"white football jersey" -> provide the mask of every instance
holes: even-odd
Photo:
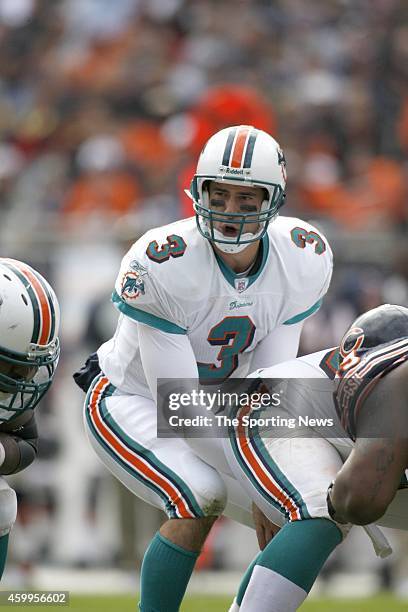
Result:
[[[338,367],[338,347],[332,347],[275,365],[269,368],[262,368],[252,373],[251,378],[261,377],[263,381],[279,379],[292,379],[286,385],[281,405],[294,417],[302,416],[311,419],[317,419],[320,424],[331,421],[330,427],[326,426],[324,430],[333,446],[337,449],[343,460],[348,457],[354,445],[341,424],[336,411],[333,394],[335,373]],[[318,428],[319,434],[322,435],[322,430]]]
[[[296,417],[301,415],[323,420],[332,419],[333,425],[324,429],[310,426],[310,430],[317,429],[321,442],[325,439],[337,452],[343,462],[348,458],[354,448],[354,443],[340,423],[336,410],[333,393],[335,375],[338,368],[338,347],[333,347],[284,362],[268,368],[260,368],[251,374],[249,378],[261,378],[268,388],[268,380],[279,380],[280,389],[284,379],[291,379],[283,392],[290,391],[281,404],[290,415]],[[274,462],[278,462],[281,471],[291,481],[296,481],[296,486],[303,500],[307,497],[306,490],[310,488],[311,474],[315,483],[322,479],[323,487],[320,495],[313,494],[310,503],[311,515],[318,516],[322,508],[326,509],[326,487],[324,481],[327,477],[329,466],[333,469],[333,456],[324,446],[305,453],[297,463],[295,451],[288,452],[286,444],[292,438],[287,432],[280,445],[269,449]],[[386,513],[376,522],[381,526],[408,530],[408,490],[405,485],[397,492]],[[243,483],[248,479],[237,461],[235,465],[234,453],[229,452],[228,445],[224,439],[224,445],[233,472],[239,476],[241,470],[244,475]],[[260,500],[252,498],[272,521],[273,519],[268,513],[268,506],[263,506]],[[307,442],[306,430],[303,426],[299,443]],[[319,446],[319,438],[312,437],[312,444]],[[408,469],[404,477],[408,480]]]
[[[133,245],[123,259],[112,300],[121,313],[115,336],[98,350],[101,368],[114,385],[125,393],[138,393],[150,395],[144,374],[138,347],[138,331],[135,321],[175,334],[188,335],[198,366],[202,383],[220,382],[231,376],[244,378],[250,372],[254,348],[278,326],[298,323],[318,310],[329,285],[332,271],[332,254],[326,239],[308,223],[298,219],[279,216],[269,227],[264,237],[257,261],[247,275],[235,274],[214,251],[209,241],[202,237],[197,230],[194,217],[149,231]]]

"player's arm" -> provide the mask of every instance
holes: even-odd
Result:
[[[168,333],[161,330],[144,324],[138,323],[138,331],[141,357],[144,371],[150,390],[154,398],[156,398],[157,392],[157,380],[165,378],[182,380],[187,379],[194,379],[198,380],[198,370],[196,360],[189,339],[186,335]],[[181,387],[181,382],[179,382],[179,387]]]
[[[259,344],[254,351],[254,355],[251,365],[251,371],[275,365],[292,359],[297,356],[302,328],[305,320],[317,312],[329,287],[332,274],[332,253],[326,239],[316,232],[310,225],[308,231],[298,227],[292,229],[291,235],[292,239],[291,246],[295,245],[295,253],[301,258],[297,258],[295,268],[301,270],[306,281],[301,284],[302,288],[294,302],[288,299],[283,313],[282,324],[272,331]]]
[[[251,372],[261,368],[269,367],[296,357],[298,352],[299,344],[303,321],[290,325],[282,325],[276,328],[259,343],[254,351],[254,356],[251,365]]]
[[[37,454],[38,444],[38,435],[34,412],[33,410],[26,410],[25,412],[0,426],[0,475],[10,475],[21,471],[30,465],[34,460]]]
[[[406,407],[408,396],[408,363],[397,368],[382,378],[365,401],[360,411],[357,424],[357,436],[354,449],[335,479],[334,485],[329,492],[328,505],[337,520],[361,525],[365,525],[376,521],[384,514],[395,495],[405,470],[408,466],[408,417]]]

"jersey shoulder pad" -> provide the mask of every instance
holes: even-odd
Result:
[[[196,269],[200,269],[198,259],[204,260],[205,254],[206,242],[199,234],[196,228],[194,219],[188,219],[150,230],[133,245],[123,259],[115,285],[113,302],[121,312],[139,321],[170,332],[179,333],[186,333],[186,311],[184,301],[185,296],[194,294],[194,287],[189,286],[197,282]],[[157,317],[163,321],[156,321]]]
[[[309,223],[297,218],[285,217],[279,217],[272,225],[269,233],[271,250],[282,262],[282,266],[286,280],[287,296],[286,310],[284,323],[296,323],[306,318],[318,310],[322,299],[328,289],[331,279],[333,264],[332,253],[326,237]]]
[[[279,216],[269,227],[270,240],[280,249],[283,256],[288,257],[289,262],[293,262],[293,267],[300,268],[302,274],[306,274],[309,269],[310,272],[310,263],[313,262],[312,271],[331,269],[333,256],[331,249],[327,239],[322,232],[309,223],[300,219],[291,217],[283,217]]]

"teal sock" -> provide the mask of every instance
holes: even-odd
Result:
[[[141,599],[139,607],[142,612],[178,612],[196,561],[200,553],[188,551],[170,541],[157,532],[144,555],[141,571]]]
[[[338,527],[332,521],[323,518],[294,521],[286,524],[270,542],[262,552],[257,564],[273,571],[288,579],[305,591],[309,592],[324,563],[335,548],[342,540],[342,535]]]
[[[0,578],[1,580],[3,574],[6,562],[7,556],[8,544],[9,538],[9,534],[7,534],[0,537]]]
[[[253,560],[247,569],[242,579],[237,592],[236,599],[236,603],[240,606],[252,574],[252,572],[256,564],[259,564],[259,560],[262,554],[262,550]]]

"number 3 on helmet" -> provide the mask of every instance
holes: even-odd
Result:
[[[284,202],[286,181],[286,165],[284,156],[278,143],[268,134],[251,126],[242,125],[226,128],[218,132],[209,139],[199,158],[196,171],[191,184],[191,196],[193,200],[198,229],[204,237],[218,244],[229,244],[234,248],[228,252],[238,252],[248,244],[260,239],[266,232],[269,222],[275,218]],[[222,218],[230,223],[238,224],[240,230],[237,237],[231,239],[219,233],[214,227],[214,220],[219,220],[220,215],[210,209],[207,185],[208,180],[250,187],[262,187],[266,196],[259,211],[245,215],[237,213],[223,213]],[[254,233],[243,233],[244,223],[259,223],[259,229]]]
[[[58,336],[60,315],[58,302],[53,290],[46,280],[36,271],[25,263],[12,259],[0,258],[0,422],[11,418],[14,414],[35,406],[47,391],[52,381],[59,358],[59,345]]]

